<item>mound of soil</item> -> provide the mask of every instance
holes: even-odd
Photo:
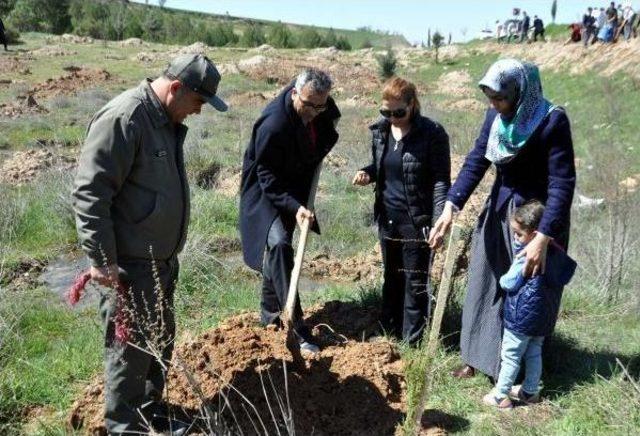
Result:
[[[18,97],[15,102],[9,103],[0,103],[0,118],[3,117],[14,119],[24,115],[34,115],[48,112],[47,109],[39,105],[35,99],[31,95]]]
[[[227,100],[230,105],[236,107],[261,107],[266,106],[267,103],[276,96],[276,93],[265,92],[247,91],[249,92],[236,93],[229,96]]]
[[[51,57],[66,56],[70,56],[78,54],[76,51],[67,49],[58,45],[48,45],[31,51],[30,54],[37,56],[47,56]]]
[[[45,171],[53,168],[64,169],[72,169],[75,165],[75,159],[70,157],[55,154],[49,150],[44,149],[38,150],[30,150],[22,152],[17,152],[10,158],[4,161],[0,169],[0,183],[5,183],[15,185],[21,185],[29,182],[33,180],[40,174]]]
[[[67,33],[60,36],[58,39],[60,42],[78,44],[92,44],[94,41],[94,39],[90,37],[86,36],[80,36],[72,34]]]
[[[14,56],[15,57],[0,57],[0,71],[2,74],[11,73],[17,73],[21,75],[31,74],[31,72],[27,65],[27,63],[19,58]]]
[[[142,39],[138,38],[128,38],[128,39],[121,41],[120,41],[118,45],[122,47],[127,47],[147,45]]]
[[[472,98],[465,98],[460,100],[454,101],[445,105],[450,109],[459,111],[472,112],[482,112],[486,110],[487,104],[480,101]]]
[[[380,82],[373,67],[353,62],[351,58],[343,57],[332,59],[325,57],[313,57],[309,59],[302,59],[279,57],[268,57],[260,55],[238,62],[238,67],[241,72],[254,80],[264,81],[270,84],[276,84],[280,86],[288,85],[303,69],[310,67],[320,68],[327,72],[345,88],[349,93],[362,96],[380,92]]]
[[[628,42],[620,41],[615,44],[597,44],[585,49],[581,43],[565,45],[558,41],[522,46],[518,44],[509,45],[493,43],[487,43],[477,49],[481,52],[500,53],[502,57],[516,57],[536,63],[540,68],[555,71],[567,71],[571,74],[583,74],[587,71],[594,71],[603,76],[610,76],[617,72],[622,71],[640,78],[640,67],[637,60],[640,55],[640,41],[636,38]]]
[[[333,258],[326,254],[320,254],[305,262],[303,269],[309,276],[315,279],[327,279],[337,281],[343,281],[371,283],[376,281],[381,277],[382,265],[382,260],[379,243],[369,252],[344,259],[337,258]]]
[[[393,435],[402,421],[406,398],[406,388],[400,355],[391,343],[384,341],[372,343],[359,341],[375,323],[378,315],[374,309],[360,307],[350,303],[331,302],[308,310],[307,324],[313,326],[323,350],[316,355],[306,357],[307,370],[293,370],[290,352],[285,347],[284,332],[258,327],[257,316],[248,314],[232,317],[220,326],[176,348],[174,363],[168,377],[168,404],[184,416],[197,419],[204,401],[213,411],[219,413],[220,422],[237,432],[239,427],[245,434],[255,434],[254,425],[265,429],[260,433],[273,434],[286,427],[284,415],[290,414],[297,434],[335,435],[340,434],[365,435]],[[99,380],[90,385],[73,405],[69,418],[69,424],[88,433],[103,434],[102,419],[103,389]],[[278,406],[279,402],[284,405],[284,413]]]
[[[36,84],[28,93],[39,99],[44,98],[49,98],[65,94],[73,94],[83,89],[100,86],[100,84],[110,82],[114,80],[109,72],[103,69],[95,69],[79,67],[67,67],[68,73],[57,78],[52,78],[48,79],[44,82]]]
[[[473,94],[472,87],[472,78],[466,70],[460,71],[453,71],[443,74],[438,80],[435,91],[441,94],[446,95],[451,98],[470,98]]]

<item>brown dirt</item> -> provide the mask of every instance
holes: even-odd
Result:
[[[25,115],[33,115],[45,113],[48,113],[48,110],[38,104],[34,97],[29,95],[30,96],[22,96],[17,98],[16,101],[9,103],[0,103],[0,118],[8,118],[15,119]]]
[[[623,192],[632,193],[639,189],[640,185],[640,173],[630,176],[619,182],[619,186]]]
[[[30,182],[43,172],[53,168],[64,169],[72,169],[75,165],[75,159],[70,157],[55,154],[51,151],[46,149],[40,149],[14,153],[12,157],[4,161],[0,169],[0,183],[5,183],[15,185],[22,185]]]
[[[34,259],[23,259],[19,263],[9,270],[4,271],[0,271],[0,284],[9,284],[13,287],[19,288],[20,287],[30,286],[37,283],[38,278],[47,265],[45,261]]]
[[[325,157],[324,161],[324,165],[330,168],[336,169],[340,169],[346,167],[348,163],[347,158],[336,152],[332,151]]]
[[[470,112],[484,112],[487,106],[486,104],[478,100],[471,98],[466,98],[454,101],[450,103],[444,104],[447,108],[459,111]]]
[[[452,71],[441,75],[434,89],[435,92],[445,95],[451,98],[457,98],[461,99],[470,98],[473,96],[472,83],[472,78],[466,70],[459,71]]]
[[[44,99],[66,94],[73,94],[83,89],[96,87],[103,83],[116,81],[109,72],[103,69],[95,69],[79,67],[67,67],[68,73],[60,77],[47,79],[46,81],[35,85],[28,93],[38,99]]]
[[[262,107],[266,105],[270,100],[274,98],[277,94],[276,92],[263,92],[249,91],[244,93],[233,94],[228,97],[227,101],[230,106],[237,107]]]
[[[217,412],[225,395],[237,420],[237,424],[245,433],[254,434],[251,418],[255,421],[256,417],[249,405],[230,389],[230,383],[249,400],[265,423],[267,434],[276,432],[265,398],[264,387],[269,401],[275,408],[275,418],[282,429],[283,418],[277,406],[277,396],[287,404],[285,386],[288,386],[288,397],[296,433],[323,435],[347,434],[356,435],[392,435],[402,421],[406,398],[406,388],[403,372],[403,363],[398,352],[391,343],[384,341],[372,343],[358,341],[364,332],[374,326],[378,315],[374,309],[358,307],[351,303],[329,302],[324,305],[311,308],[307,321],[314,329],[323,348],[319,354],[305,358],[308,369],[292,371],[291,353],[285,348],[285,336],[283,332],[257,326],[257,316],[249,314],[241,315],[229,319],[219,327],[209,331],[194,340],[176,347],[176,362],[183,362],[185,370],[178,369],[179,364],[175,364],[168,377],[169,403],[187,415],[194,416],[202,403],[186,376],[187,372],[194,376],[207,403]],[[96,379],[73,405],[68,424],[92,434],[103,434],[102,419],[103,390],[100,381]],[[223,419],[237,430],[227,409],[222,414]],[[325,324],[331,326],[336,333],[331,332]],[[283,371],[283,362],[287,363],[287,370]]]
[[[239,194],[241,179],[241,171],[236,171],[231,170],[227,171],[223,171],[214,186],[216,192],[228,197],[234,197]]]
[[[67,49],[61,46],[57,45],[49,45],[30,51],[29,53],[34,56],[38,57],[43,56],[47,57],[70,56],[78,54],[76,51]]]
[[[303,269],[309,276],[315,279],[326,279],[338,281],[360,282],[371,283],[376,281],[380,278],[382,265],[382,261],[379,244],[376,244],[374,248],[368,252],[344,259],[333,258],[326,254],[320,254],[305,262]]]
[[[31,74],[31,72],[27,65],[25,61],[19,58],[14,56],[15,57],[0,57],[0,73],[4,74],[11,73],[18,73],[18,75],[24,75]]]
[[[380,82],[375,73],[375,69],[356,63],[344,56],[329,59],[325,57],[313,57],[313,60],[281,57],[267,57],[259,61],[249,62],[240,69],[242,73],[254,79],[281,86],[288,85],[303,68],[313,67],[320,68],[328,72],[336,80],[336,86],[344,89],[356,95],[363,96],[373,93],[379,92]],[[241,62],[237,65],[241,67]]]
[[[557,41],[523,46],[488,43],[476,49],[484,53],[500,53],[502,57],[518,57],[536,63],[540,68],[555,71],[567,71],[571,74],[582,74],[586,71],[596,71],[601,75],[607,77],[621,71],[640,78],[640,64],[636,61],[640,55],[640,39],[633,39],[628,42],[621,41],[615,44],[596,44],[585,50],[581,43],[565,45]]]

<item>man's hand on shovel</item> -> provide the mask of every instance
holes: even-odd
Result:
[[[312,225],[315,218],[314,213],[308,209],[303,206],[300,206],[296,214],[296,219],[298,226],[302,228],[305,219],[309,221],[309,225]]]

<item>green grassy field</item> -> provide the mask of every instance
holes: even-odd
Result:
[[[640,312],[637,214],[640,210],[638,193],[619,193],[618,182],[640,170],[640,154],[635,120],[640,119],[640,108],[630,96],[637,92],[636,82],[620,73],[605,81],[593,70],[578,75],[542,70],[546,97],[566,108],[571,119],[578,165],[578,193],[607,200],[599,209],[574,210],[570,252],[579,262],[578,274],[566,290],[556,335],[548,342],[543,375],[545,401],[538,406],[501,413],[486,409],[479,400],[492,386],[483,376],[463,381],[451,379],[447,373],[459,364],[456,341],[465,280],[459,281],[446,317],[444,346],[432,360],[421,350],[404,350],[411,405],[427,362],[436,362],[435,379],[427,407],[447,416],[447,431],[464,434],[637,434],[640,430],[640,394],[625,376],[623,368],[637,380],[640,376]],[[87,382],[100,372],[102,356],[100,325],[95,308],[72,310],[35,280],[15,280],[13,273],[21,263],[36,261],[50,262],[65,253],[77,252],[73,220],[69,206],[72,172],[53,169],[23,186],[0,184],[0,349],[0,434],[66,434],[63,422],[71,402]],[[220,249],[219,240],[237,241],[237,196],[195,186],[198,173],[216,163],[223,175],[237,173],[250,130],[264,103],[241,105],[223,115],[206,108],[200,117],[188,120],[190,131],[186,147],[187,164],[192,186],[192,219],[176,296],[179,337],[197,335],[231,314],[258,308],[258,277],[239,266],[238,252]],[[28,63],[31,74],[0,90],[0,103],[9,102],[35,84],[64,74],[64,67],[72,65],[107,69],[115,79],[71,94],[40,101],[50,113],[13,119],[0,118],[0,165],[16,152],[40,148],[35,139],[56,141],[55,153],[72,156],[77,154],[91,114],[114,95],[161,71],[163,60],[146,64],[130,60],[138,51],[165,50],[161,45],[139,48],[105,44],[60,44],[78,53],[72,56],[26,58],[26,52],[16,53]],[[349,183],[354,171],[368,161],[370,141],[367,123],[375,119],[376,104],[342,107],[341,139],[334,152],[346,163],[324,170],[317,207],[324,235],[310,239],[310,256],[322,252],[340,260],[373,248],[376,241],[375,229],[371,225],[372,191],[354,188]],[[499,54],[465,50],[452,60],[436,64],[428,53],[411,54],[397,72],[419,84],[426,114],[440,121],[451,135],[453,152],[464,155],[471,146],[483,116],[482,109],[452,109],[453,96],[442,90],[441,76],[453,72],[466,72],[471,77],[468,98],[482,100],[474,84]],[[362,289],[358,284],[324,284],[320,292],[304,294],[303,305],[334,299],[361,301]],[[250,91],[274,91],[279,87],[241,74],[225,75],[219,90],[227,98]],[[207,54],[219,64],[253,56],[245,50],[210,49]],[[279,50],[270,55],[302,66],[307,52],[303,50]],[[26,34],[20,50],[36,49],[46,43],[46,35]],[[336,87],[345,88],[344,95],[354,94],[357,83],[346,83],[336,76]],[[356,54],[342,62],[365,62],[366,53]],[[361,95],[380,102],[375,87]],[[0,79],[12,78],[12,73],[0,70]]]

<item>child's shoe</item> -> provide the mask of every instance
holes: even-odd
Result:
[[[483,397],[483,403],[490,406],[494,407],[500,410],[509,410],[513,408],[513,405],[510,398],[506,396],[502,398],[496,396],[493,390]]]
[[[528,405],[531,404],[538,404],[541,400],[539,393],[534,394],[530,394],[524,391],[521,385],[517,385],[512,388],[510,392],[511,396],[521,402]]]

